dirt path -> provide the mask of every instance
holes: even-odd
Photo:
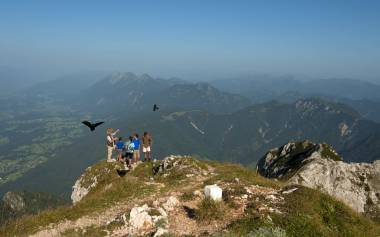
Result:
[[[106,209],[100,210],[87,215],[83,216],[76,220],[64,220],[58,223],[42,227],[43,229],[32,235],[29,237],[58,237],[68,230],[83,230],[90,227],[100,227],[105,226],[117,218],[131,210],[135,205],[143,205],[158,200],[162,203],[166,201],[168,197],[173,196],[179,199],[182,193],[202,185],[204,181],[214,175],[210,173],[206,176],[191,177],[189,182],[184,187],[176,187],[176,189],[158,196],[156,194],[160,194],[160,190],[164,185],[163,183],[155,182],[148,182],[144,184],[155,186],[156,190],[153,194],[146,198],[134,198],[134,199],[117,203]],[[173,233],[180,234],[198,233],[215,229],[215,227],[199,229],[198,223],[193,219],[189,217],[184,208],[185,205],[195,208],[198,201],[193,201],[191,202],[184,202],[175,210],[169,213],[169,229],[173,230]],[[210,170],[214,170],[211,166]]]

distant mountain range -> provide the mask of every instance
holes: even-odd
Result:
[[[311,139],[320,142],[326,142],[334,145],[340,154],[348,161],[372,161],[380,158],[380,151],[376,148],[380,147],[380,124],[364,119],[354,110],[343,104],[334,103],[318,99],[306,99],[297,101],[292,104],[273,102],[250,106],[231,114],[219,115],[203,111],[194,111],[166,113],[159,116],[148,116],[138,121],[119,122],[119,124],[132,124],[136,126],[123,127],[123,131],[146,130],[151,130],[156,138],[157,147],[163,155],[173,153],[196,153],[212,159],[225,160],[249,164],[258,160],[269,148],[280,145],[289,140]],[[171,144],[174,138],[177,143]]]
[[[332,80],[330,89],[323,91],[321,86],[315,86],[316,91],[325,92],[324,99],[307,97],[318,94],[307,89],[299,92],[292,90],[302,83],[291,79],[279,82],[261,81],[262,88],[249,88],[256,83],[249,82],[240,86],[237,80],[234,85],[226,83],[226,93],[217,82],[207,83],[193,83],[177,79],[165,79],[153,78],[147,74],[139,75],[131,73],[115,73],[96,81],[89,77],[74,77],[70,79],[45,82],[8,97],[0,98],[0,194],[15,189],[23,189],[35,191],[51,191],[59,194],[68,193],[75,178],[90,164],[105,157],[104,138],[106,127],[121,128],[120,136],[127,136],[134,132],[152,131],[154,139],[153,156],[158,159],[171,154],[185,154],[198,155],[204,158],[237,162],[253,166],[260,157],[269,149],[294,140],[309,139],[319,143],[331,143],[346,161],[371,161],[380,158],[380,124],[366,119],[379,117],[376,96],[372,89],[377,89],[376,85],[364,83],[356,87],[368,89],[367,98],[362,92],[348,93],[346,98],[338,97],[351,90],[358,82],[348,81],[348,85],[342,84],[342,91],[337,90],[337,81]],[[105,124],[92,133],[80,124],[81,119],[98,120],[106,120]],[[153,104],[158,104],[161,109],[156,112],[152,111]],[[314,83],[329,85],[328,80]],[[265,103],[253,104],[256,99]],[[336,97],[330,95],[336,92]],[[236,90],[237,87],[245,90]]]
[[[206,83],[191,83],[177,79],[159,79],[153,78],[146,74],[138,76],[132,73],[115,73],[96,83],[81,93],[77,100],[79,107],[95,114],[102,114],[113,113],[117,116],[129,115],[132,113],[147,112],[152,109],[153,104],[158,104],[162,109],[174,108],[201,109],[218,113],[226,113],[238,110],[250,104],[250,100],[241,96],[223,92]]]
[[[380,101],[380,85],[365,81],[350,79],[325,79],[305,81],[301,81],[290,78],[284,78],[280,79],[271,77],[262,77],[253,79],[245,78],[241,79],[237,78],[211,81],[211,84],[217,88],[224,91],[243,95],[249,98],[256,103],[276,99],[286,94],[297,94],[310,97],[311,96],[331,97],[338,98],[344,98],[352,100],[359,100],[366,99]]]

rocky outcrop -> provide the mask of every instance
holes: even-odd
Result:
[[[323,232],[328,236],[339,236],[341,230],[356,231],[352,236],[378,236],[379,230],[375,230],[376,226],[367,218],[356,214],[340,202],[318,191],[298,185],[287,186],[258,176],[255,172],[240,165],[210,161],[202,161],[186,156],[170,156],[163,160],[141,163],[123,176],[118,175],[117,170],[121,164],[102,161],[88,168],[77,182],[75,189],[78,196],[84,195],[78,205],[73,205],[50,211],[32,219],[28,218],[0,230],[0,236],[32,236],[36,237],[53,236],[92,236],[97,235],[114,237],[123,236],[286,236],[293,236],[295,228],[319,237]],[[276,152],[273,150],[271,154],[271,164],[266,164],[270,169],[275,163],[280,164],[276,157],[303,153],[299,146],[309,148],[308,152],[333,156],[333,151],[329,147],[306,142],[290,144]],[[291,161],[282,165],[283,180],[286,176],[285,170],[291,170]],[[217,190],[216,201],[212,200],[213,189]],[[301,165],[295,174],[299,174],[306,165]],[[19,229],[18,226],[29,226],[34,229]]]
[[[24,200],[23,196],[18,193],[14,192],[7,192],[3,197],[2,202],[3,200],[4,205],[8,207],[14,212],[20,212],[24,210],[26,205]]]
[[[73,203],[74,204],[78,202],[84,198],[90,191],[92,189],[98,184],[97,176],[95,175],[91,177],[88,177],[90,172],[91,172],[91,168],[90,166],[82,176],[75,182],[71,196],[71,199]]]
[[[315,144],[309,141],[288,143],[279,148],[274,149],[268,152],[258,163],[258,172],[262,175],[270,178],[274,178],[286,180],[291,184],[297,184],[320,190],[342,201],[358,212],[377,215],[380,208],[380,161],[376,161],[372,164],[368,163],[345,163],[331,147],[325,144]]]
[[[49,208],[53,208],[65,203],[65,200],[61,199],[61,198],[51,194],[45,193],[36,192],[20,191],[10,191],[5,193],[0,202],[0,225],[4,223],[13,219],[18,218],[24,215],[37,213]]]
[[[111,235],[112,236],[136,236],[147,235],[156,237],[161,236],[168,233],[168,215],[166,211],[161,207],[151,207],[146,204],[140,206],[136,206],[131,209],[128,216],[126,213],[117,218],[111,222],[121,222],[122,224],[119,228],[115,229]]]
[[[92,191],[98,187],[100,183],[108,183],[106,187],[103,188],[107,189],[113,185],[108,181],[113,177],[118,175],[121,176],[125,175],[125,173],[121,174],[120,171],[125,171],[125,165],[118,162],[110,162],[102,161],[97,164],[93,166],[88,167],[85,171],[76,181],[72,189],[71,199],[74,205],[80,201]],[[132,169],[129,172],[135,168],[138,165],[132,165]]]
[[[134,207],[130,212],[130,217],[129,224],[133,230],[133,232],[135,232],[141,230],[148,230],[152,228],[153,226],[153,222],[152,218],[148,213],[150,209],[149,208],[147,205],[143,205],[145,206],[138,207]]]

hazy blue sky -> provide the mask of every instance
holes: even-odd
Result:
[[[177,76],[186,78],[203,77],[224,77],[236,74],[255,72],[262,72],[272,74],[288,74],[307,75],[313,77],[350,77],[362,79],[380,79],[380,1],[360,0],[356,1],[344,0],[315,0],[293,1],[289,0],[237,1],[197,1],[193,0],[185,1],[65,1],[9,1],[1,0],[0,5],[0,65],[61,73],[74,72],[80,70],[110,70],[146,72],[156,76]]]

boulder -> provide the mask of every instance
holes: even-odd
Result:
[[[164,209],[167,211],[171,211],[175,209],[179,204],[179,202],[177,198],[173,196],[172,196],[168,198],[167,202],[163,204]]]
[[[222,199],[222,189],[215,184],[213,185],[209,185],[205,186],[204,191],[206,199],[207,198],[209,198],[215,201],[221,201]]]
[[[158,228],[154,235],[154,237],[157,237],[162,236],[170,232],[166,229],[162,228]]]
[[[347,163],[340,161],[336,161],[325,159],[315,159],[311,162],[305,164],[300,171],[296,173],[293,177],[289,179],[289,184],[298,184],[312,188],[319,189],[324,192],[339,199],[358,212],[367,212],[373,209],[380,209],[380,203],[379,197],[380,189],[379,185],[380,181],[380,161],[376,161],[372,164],[364,163]]]
[[[134,232],[136,232],[144,230],[148,230],[152,228],[153,226],[153,222],[152,217],[148,214],[149,208],[147,205],[144,205],[140,207],[135,207],[131,209],[130,215],[129,224],[133,231]]]
[[[380,208],[380,161],[376,161],[372,163],[346,163],[328,144],[315,144],[309,141],[291,142],[279,148],[270,150],[258,163],[258,170],[261,175],[270,178],[281,179],[291,184],[301,185],[320,190],[340,200],[358,212],[371,215],[375,215]],[[282,193],[287,195],[297,189],[291,189]]]

